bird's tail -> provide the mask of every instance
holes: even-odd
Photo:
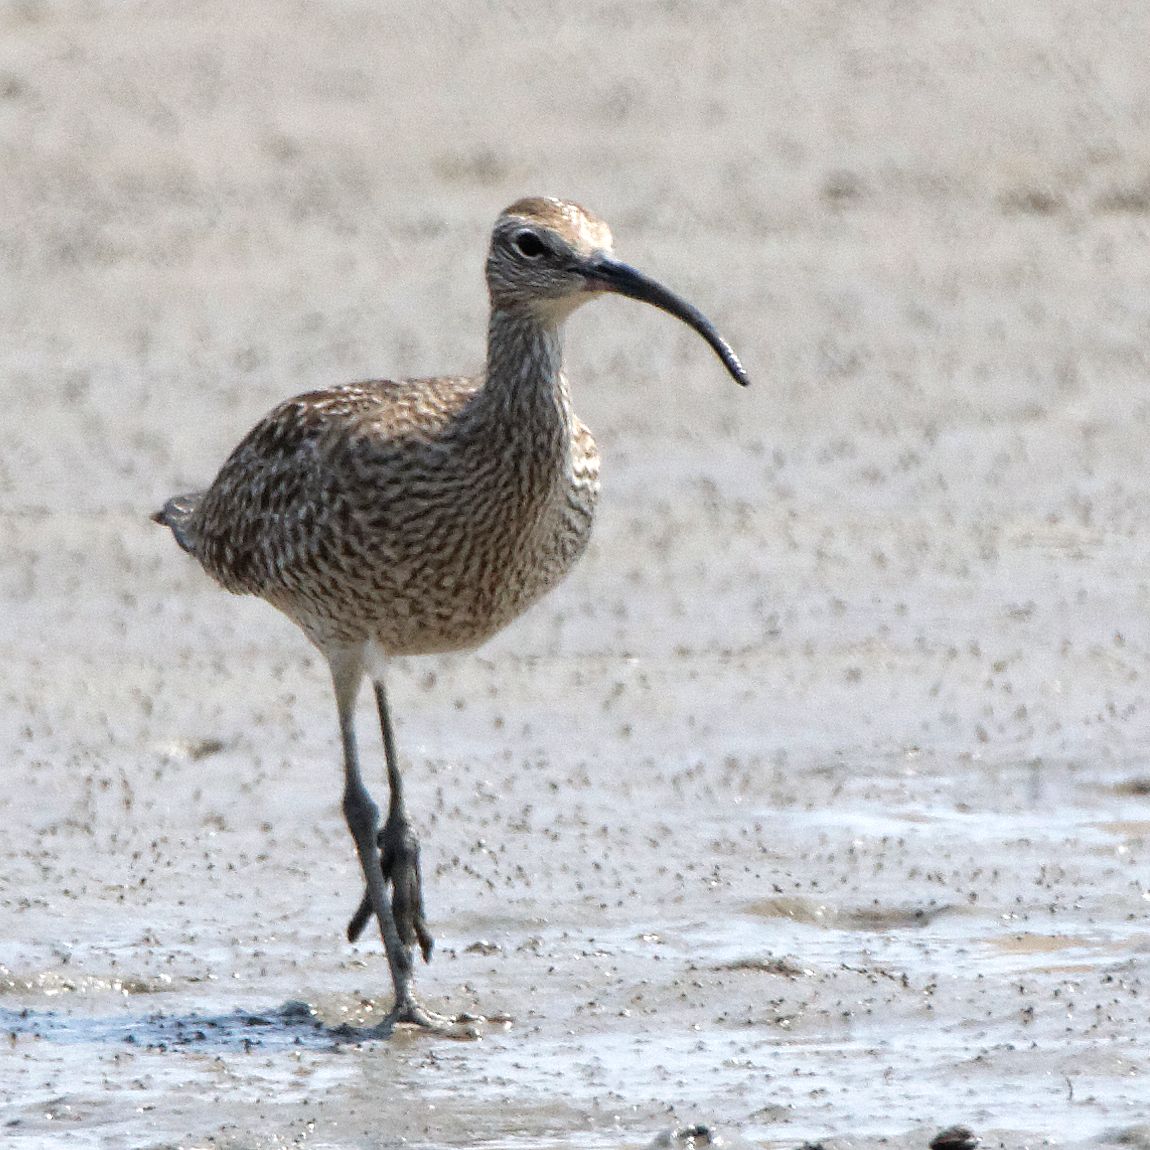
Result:
[[[156,523],[169,527],[180,547],[190,554],[195,554],[197,540],[193,522],[194,513],[203,497],[203,491],[175,496],[167,501],[161,510],[153,514],[151,518]]]

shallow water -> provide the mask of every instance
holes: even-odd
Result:
[[[157,1145],[211,1113],[219,1136],[259,1145],[307,1126],[318,1145],[369,1146],[382,1128],[426,1144],[634,1144],[677,1122],[708,1120],[764,1145],[920,1136],[958,1120],[1006,1141],[1081,1143],[1136,1120],[1145,1101],[1141,993],[1150,950],[1140,858],[1147,829],[1129,798],[1067,766],[996,771],[981,791],[974,770],[959,811],[937,804],[938,775],[890,762],[815,771],[815,801],[700,808],[699,795],[721,789],[723,769],[692,767],[690,787],[654,784],[628,804],[616,773],[589,779],[581,818],[540,814],[541,827],[492,837],[471,863],[445,866],[439,838],[427,836],[441,949],[423,982],[436,1005],[509,1011],[512,1024],[487,1026],[479,1043],[453,1043],[401,1036],[386,1044],[341,1042],[329,1025],[371,1022],[384,970],[372,947],[340,944],[341,879],[354,886],[332,810],[323,842],[309,844],[308,873],[291,873],[295,844],[270,837],[245,877],[227,869],[249,832],[186,830],[207,873],[169,869],[139,904],[69,928],[65,943],[6,945],[4,1031],[9,1034],[8,1133],[32,1146],[49,1131],[73,1128],[130,1144],[142,1122]],[[449,828],[466,842],[477,829],[475,808],[447,800]],[[304,990],[320,1018],[280,1013],[283,994]],[[509,766],[517,801],[531,795],[531,773]],[[90,860],[101,858],[98,835],[77,831]],[[482,797],[486,779],[461,788]]]

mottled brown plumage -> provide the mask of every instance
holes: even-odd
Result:
[[[256,426],[225,464],[215,482],[189,509],[182,531],[205,569],[229,590],[264,597],[297,622],[320,649],[372,642],[386,655],[423,654],[475,646],[499,630],[563,577],[587,544],[598,486],[598,454],[591,436],[574,416],[562,382],[548,396],[528,395],[511,407],[480,379],[438,378],[350,385],[287,400]],[[508,421],[517,419],[534,432],[528,436],[507,436]]]
[[[491,304],[486,371],[482,375],[357,383],[302,395],[276,406],[239,444],[206,492],[173,498],[155,518],[229,591],[261,596],[295,621],[331,662],[346,760],[344,806],[369,891],[352,927],[353,934],[372,913],[379,919],[397,996],[387,1026],[402,1020],[440,1029],[445,1024],[415,1002],[409,949],[418,942],[427,958],[432,944],[423,919],[418,847],[405,810],[383,685],[381,658],[472,648],[497,632],[560,581],[587,546],[598,492],[599,455],[590,433],[574,414],[561,364],[560,325],[571,310],[600,292],[612,291],[652,303],[688,322],[710,343],[739,382],[747,382],[737,358],[700,313],[640,273],[612,259],[608,226],[572,202],[533,198],[515,202],[496,222],[486,267]],[[377,847],[378,812],[360,778],[352,718],[355,697],[364,672],[372,674],[385,743],[392,802]]]

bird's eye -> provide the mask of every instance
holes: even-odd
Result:
[[[512,242],[515,249],[519,254],[529,259],[534,260],[541,258],[548,250],[547,246],[535,232],[526,229],[517,233],[513,238]]]

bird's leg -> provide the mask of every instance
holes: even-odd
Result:
[[[380,720],[389,786],[389,808],[387,821],[377,836],[382,874],[392,885],[392,912],[400,936],[409,947],[419,943],[425,962],[429,961],[434,944],[424,918],[418,842],[406,813],[392,725],[383,680],[373,680]],[[348,925],[347,936],[350,942],[356,941],[373,914],[370,892],[366,890]]]
[[[355,700],[363,672],[361,655],[357,652],[345,659],[332,661],[332,670],[338,709],[344,761],[345,783],[343,798],[343,811],[356,846],[372,909],[378,919],[394,985],[397,1006],[412,998],[413,977],[410,954],[399,936],[389,906],[375,841],[380,811],[364,785],[359,765],[354,725]]]
[[[358,650],[330,660],[338,709],[344,760],[345,783],[343,799],[343,811],[356,846],[367,889],[372,912],[378,920],[395,992],[395,1004],[384,1026],[400,1021],[420,1021],[419,1015],[427,1013],[415,1001],[413,968],[410,951],[403,941],[397,928],[387,896],[376,840],[379,821],[379,809],[364,785],[359,765],[354,726],[355,700],[363,673],[362,653]]]
[[[391,883],[393,917],[400,937],[407,946],[419,945],[425,962],[430,961],[434,941],[427,927],[424,914],[419,844],[406,812],[394,736],[383,678],[372,679],[381,728],[389,787],[389,806],[387,819],[376,840],[380,850],[382,874]]]
[[[398,1022],[409,1023],[454,1036],[470,1037],[474,1029],[429,1012],[415,999],[412,957],[397,925],[387,894],[377,841],[379,809],[364,785],[359,767],[354,725],[354,703],[363,672],[362,653],[357,651],[347,656],[331,660],[344,754],[345,782],[343,810],[355,843],[367,889],[368,917],[374,915],[378,920],[395,992],[395,1005],[378,1029],[385,1034]],[[417,896],[414,906],[419,914],[407,926],[423,946],[425,936],[429,947],[430,939],[423,924],[421,903]],[[418,871],[416,867],[414,889],[419,894]]]
[[[430,961],[434,941],[427,927],[424,915],[418,842],[405,809],[402,782],[383,678],[375,678],[373,682],[380,721],[389,786],[389,809],[387,819],[377,838],[384,878],[391,883],[393,916],[400,938],[410,947],[418,942],[425,962]],[[366,891],[347,928],[348,941],[355,941],[373,914],[370,892]]]

